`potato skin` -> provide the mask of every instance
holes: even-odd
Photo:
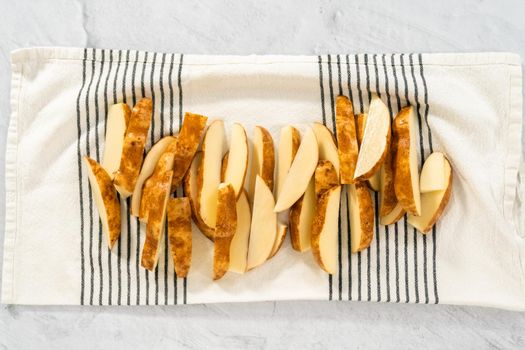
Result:
[[[151,124],[153,103],[151,99],[147,98],[142,98],[133,108],[126,132],[119,169],[115,174],[114,183],[117,188],[122,195],[129,196],[133,192],[143,161],[143,154],[146,142],[146,138]]]
[[[313,221],[312,227],[311,244],[311,248],[314,258],[321,268],[328,273],[331,273],[325,266],[322,259],[320,251],[320,242],[322,230],[326,219],[326,212],[329,200],[333,192],[339,189],[339,185],[331,188],[322,193],[317,199],[316,214]]]
[[[356,194],[359,202],[359,210],[361,230],[361,236],[360,243],[358,247],[352,248],[352,252],[356,252],[361,251],[369,247],[372,241],[374,234],[374,220],[375,220],[373,200],[367,185],[363,182],[357,182],[355,185],[356,190]]]
[[[228,271],[230,259],[230,246],[237,227],[236,197],[234,188],[230,183],[224,186],[220,186],[218,190],[216,226],[214,240],[214,255],[213,278],[215,280],[222,278],[227,271]]]
[[[263,148],[262,171],[260,175],[270,190],[273,191],[273,180],[275,164],[275,152],[274,148],[273,139],[271,135],[267,129],[261,126],[257,126],[261,131],[263,135]]]
[[[325,192],[330,189],[338,185],[339,185],[339,177],[333,165],[330,161],[326,160],[320,160],[314,174],[315,184],[315,192],[317,197],[318,197]]]
[[[191,206],[189,198],[185,197],[181,198],[170,198],[168,202],[167,214],[168,222],[168,236],[170,248],[177,277],[182,278],[187,277],[191,265],[192,255],[192,240],[191,217]]]
[[[183,123],[178,136],[178,142],[173,164],[173,169],[174,173],[172,183],[171,192],[175,192],[177,188],[190,166],[193,158],[197,150],[208,119],[206,116],[186,112]]]
[[[340,166],[340,179],[342,184],[354,183],[354,174],[358,156],[358,146],[356,128],[352,103],[346,96],[337,96],[336,101],[336,129],[338,145],[338,150]]]
[[[452,170],[449,177],[449,184],[438,209],[428,224],[422,232],[423,234],[427,234],[430,231],[437,221],[441,216],[450,199],[452,191],[452,183],[453,175]]]
[[[120,203],[117,196],[117,193],[114,187],[110,176],[100,164],[94,160],[84,155],[84,160],[88,163],[98,183],[106,210],[108,223],[109,232],[107,232],[109,240],[107,243],[110,249],[111,249],[119,238],[121,231],[121,218]]]
[[[409,118],[413,112],[411,107],[403,107],[394,120],[394,137],[396,145],[395,152],[394,179],[394,188],[397,199],[407,212],[413,215],[418,215],[411,181],[410,158],[410,127]]]

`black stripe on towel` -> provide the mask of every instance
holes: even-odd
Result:
[[[390,239],[389,230],[389,225],[384,226],[385,234],[385,253],[386,281],[387,298],[386,301],[389,302],[391,301],[390,278],[390,260],[389,243]],[[387,104],[391,121],[393,117],[391,98],[390,94],[387,67],[386,61],[386,57],[383,53],[382,58],[383,71],[385,79],[385,86],[384,84],[387,100]]]
[[[174,101],[174,94],[172,80],[173,67],[174,67],[175,54],[172,54],[171,57],[169,70],[168,79],[169,97],[170,95],[169,104],[170,118],[170,122],[169,131],[170,135],[173,135],[173,128],[174,118],[173,113],[174,105],[173,107]]]
[[[326,125],[326,113],[324,101],[324,86],[323,81],[322,56],[320,55],[318,56],[319,74],[320,92],[321,100],[322,120],[324,125]],[[333,299],[333,285],[332,287],[333,281],[332,276],[333,275],[329,274],[328,277],[329,292],[328,299],[331,300]]]
[[[423,62],[422,58],[422,54],[419,54],[420,75],[423,82],[424,95],[425,111],[425,120],[428,130],[428,136],[430,151],[431,154],[433,151],[432,133],[428,121],[429,108],[428,99],[428,91],[426,81],[424,74]],[[436,258],[436,225],[432,229],[432,266],[433,282],[434,302],[439,304],[439,300],[437,284]]]
[[[398,222],[394,223],[395,243],[395,250],[394,248],[395,256],[396,290],[396,301],[398,304],[401,300],[400,295],[400,284],[399,261],[399,237]],[[395,62],[395,56],[393,53],[391,56],[391,65],[393,73],[394,81],[394,85],[397,107],[399,109],[401,108],[401,104],[399,92],[399,83],[398,83],[396,67]]]
[[[342,273],[341,275],[342,267],[342,248],[341,217],[339,212],[338,219],[338,300],[342,300]],[[336,134],[335,109],[335,102],[333,84],[332,64],[331,59],[331,55],[328,55],[328,59],[327,61],[329,82],[330,96],[331,103],[332,121],[332,131],[337,140]],[[341,79],[340,70],[339,68],[339,83]],[[341,89],[341,85],[339,84],[340,89]]]
[[[94,268],[93,245],[93,229],[94,223],[93,216],[94,212],[93,207],[93,199],[92,194],[91,187],[89,184],[89,192],[88,196],[89,200],[89,220],[90,224],[89,235],[89,251],[90,273],[90,291],[89,304],[93,306],[94,292]],[[95,49],[92,49],[91,69],[90,80],[87,89],[85,104],[86,112],[86,123],[87,127],[86,140],[86,154],[91,157],[90,150],[90,107],[89,109],[90,93],[91,87],[94,79],[95,69],[95,60],[96,56]]]
[[[346,188],[345,194],[346,198],[345,198],[347,205],[347,242],[348,264],[348,284],[349,282],[348,291],[348,300],[352,300],[352,260],[351,239],[350,218],[349,214],[348,193],[348,186],[345,186]],[[349,56],[347,53],[346,57],[347,79],[347,85],[349,96],[350,101],[354,104],[351,84],[351,73],[349,60]]]
[[[381,258],[380,252],[379,219],[379,197],[377,192],[375,192],[375,216],[374,214],[375,222],[376,248],[376,266],[377,288],[377,301],[381,301],[381,284],[380,271],[381,263],[380,256]],[[381,98],[381,95],[379,83],[379,76],[377,60],[377,55],[374,53],[373,58],[374,69],[376,81],[376,88],[375,90],[378,97]],[[385,240],[388,241],[388,239]]]
[[[76,102],[77,124],[77,162],[79,181],[79,195],[80,217],[80,265],[81,269],[80,273],[81,275],[80,282],[80,304],[84,305],[85,274],[84,242],[84,217],[83,194],[82,158],[80,146],[82,137],[81,122],[81,118],[80,99],[85,86],[86,78],[86,71],[87,49],[84,49],[84,54],[82,62],[82,83],[78,93]]]
[[[370,245],[367,249],[367,301],[371,301],[371,248]],[[366,88],[368,96],[369,105],[372,97],[370,85],[370,75],[368,61],[368,54],[364,54],[364,60],[366,75]],[[375,203],[377,203],[377,193],[375,193]],[[377,211],[377,205],[376,207],[376,213]]]
[[[113,52],[109,49],[109,59],[108,70],[104,86],[104,114],[105,118],[104,129],[104,135],[106,135],[107,127],[107,119],[109,107],[108,98],[108,91],[109,79],[111,74],[113,63]],[[111,260],[112,254],[110,249],[108,247],[107,251],[108,269],[108,305],[112,305],[112,267]]]
[[[121,265],[122,243],[122,238],[117,243],[117,305],[121,305],[121,296],[122,292],[121,287],[122,282],[121,280],[122,276]],[[120,49],[119,51],[116,70],[113,85],[113,92],[114,104],[118,103],[117,91],[118,83],[118,75],[122,58],[122,52]],[[120,196],[119,196],[121,203],[125,200]]]
[[[420,170],[425,158],[425,153],[423,143],[422,121],[423,117],[420,112],[421,105],[419,101],[419,95],[418,86],[415,75],[414,70],[413,54],[409,54],[409,59],[411,70],[411,74],[414,86],[415,99],[418,118],[418,123],[420,143]],[[428,303],[428,289],[427,266],[427,238],[424,234],[422,238],[423,242],[423,264],[424,268],[423,277],[424,283],[425,303]],[[416,229],[413,229],[417,239],[419,236]],[[416,302],[419,302],[419,296],[420,295],[416,294],[417,298]]]
[[[101,50],[100,69],[97,78],[95,89],[94,99],[95,105],[95,136],[96,158],[97,162],[101,162],[100,156],[100,152],[99,127],[100,123],[99,102],[99,89],[102,78],[104,68],[105,54],[104,50]],[[96,216],[98,220],[98,257],[99,285],[99,305],[102,305],[103,286],[104,284],[102,261],[102,245],[103,237],[102,224],[97,211]]]
[[[356,76],[357,83],[359,101],[360,107],[360,113],[364,113],[363,99],[360,78],[359,56],[355,54]],[[361,289],[362,281],[361,267],[362,263],[362,253],[360,250],[357,254],[358,260],[357,264],[358,274],[358,301],[361,301],[362,299]]]

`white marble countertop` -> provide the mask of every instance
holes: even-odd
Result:
[[[9,116],[9,51],[28,46],[65,46],[155,50],[169,52],[231,54],[302,54],[375,52],[443,52],[510,51],[525,55],[525,2],[521,0],[490,1],[486,0],[400,1],[390,5],[379,5],[379,1],[251,1],[222,1],[178,2],[166,0],[153,2],[141,1],[83,1],[14,1],[0,0],[2,15],[0,27],[0,223],[4,223],[4,165],[5,139]],[[0,306],[0,349],[31,348],[77,349],[110,348],[249,348],[393,348],[408,349],[437,348],[444,349],[525,348],[525,313],[470,307],[352,303],[346,302],[267,302],[259,303],[203,305],[168,307],[58,307]]]

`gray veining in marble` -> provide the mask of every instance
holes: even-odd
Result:
[[[59,1],[0,0],[0,150],[0,223],[4,223],[4,163],[5,139],[9,116],[9,52],[13,49],[30,46],[65,46],[155,50],[168,52],[234,54],[304,54],[362,52],[441,52],[510,51],[525,55],[525,2],[521,0],[483,1],[454,0],[396,1],[261,1],[113,1]],[[525,314],[484,308],[469,307],[322,302],[268,302],[262,303],[204,305],[172,307],[54,307],[0,306],[0,349],[35,348],[71,349],[116,348],[301,348],[334,349],[343,347],[416,349],[429,348],[452,349],[525,348]]]

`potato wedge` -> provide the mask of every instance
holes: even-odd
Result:
[[[253,151],[251,155],[251,165],[249,193],[250,198],[253,200],[256,180],[257,176],[261,176],[269,188],[273,191],[273,179],[275,163],[275,152],[272,137],[268,130],[260,126],[256,126],[254,129],[253,141]]]
[[[394,182],[395,192],[397,199],[408,213],[417,216],[421,215],[421,202],[420,197],[419,174],[417,154],[418,150],[417,143],[417,130],[416,119],[413,107],[403,107],[394,120],[394,135],[396,142],[396,150]]]
[[[356,116],[357,136],[358,144],[360,147],[362,140],[367,120],[368,114],[362,113]],[[376,171],[370,178],[366,180],[369,186],[372,190],[377,192],[380,191],[380,171]]]
[[[281,189],[287,174],[295,157],[300,144],[300,134],[298,130],[292,126],[286,126],[281,129],[279,143],[278,151],[277,174],[275,190],[274,193],[277,198]]]
[[[149,212],[148,222],[146,228],[146,237],[142,252],[141,265],[150,271],[154,270],[157,264],[160,249],[164,236],[164,231],[167,205],[170,193],[173,171],[169,170],[162,175],[152,188],[152,192],[154,200]]]
[[[337,96],[336,103],[336,126],[338,145],[338,151],[340,166],[340,179],[342,184],[349,184],[354,182],[354,174],[358,156],[358,146],[356,128],[352,103],[346,96]]]
[[[391,135],[390,128],[390,115],[388,109],[381,99],[377,95],[373,95],[370,104],[369,112],[359,153],[354,175],[354,180],[364,180],[369,178],[377,172],[385,159],[387,151],[389,147]]]
[[[335,168],[331,162],[327,160],[320,160],[316,168],[314,177],[315,181],[315,191],[316,197],[318,197],[328,190],[338,185],[339,185],[339,181],[338,174]]]
[[[237,226],[235,234],[231,242],[230,249],[230,260],[229,271],[243,274],[246,270],[247,261],[249,238],[250,233],[251,215],[250,207],[246,191],[243,190],[236,203],[237,221]]]
[[[337,185],[322,193],[317,200],[316,213],[312,224],[311,245],[314,258],[321,268],[331,275],[337,272],[338,250],[338,224],[341,186]]]
[[[129,197],[134,190],[135,186],[143,161],[143,154],[147,136],[151,122],[152,116],[152,100],[148,98],[143,98],[137,102],[132,111],[124,140],[119,168],[114,177],[114,184],[117,190],[123,198]]]
[[[392,165],[393,161],[392,152],[388,151],[384,164],[381,166],[380,173],[381,178],[380,185],[380,204],[379,215],[382,217],[387,216],[396,206],[398,202],[395,194],[393,166]]]
[[[178,141],[173,164],[174,175],[173,176],[171,192],[175,192],[177,187],[181,182],[185,174],[189,168],[192,160],[197,150],[205,128],[208,117],[187,112],[186,111],[184,118],[178,137]]]
[[[249,240],[247,266],[247,270],[253,269],[266,261],[270,255],[276,239],[277,215],[273,210],[274,206],[274,199],[271,191],[261,177],[257,175],[255,188],[252,215],[251,230]]]
[[[200,215],[200,209],[199,200],[197,194],[197,179],[198,169],[200,165],[202,157],[202,152],[198,151],[195,155],[189,170],[186,174],[184,178],[183,185],[185,195],[189,198],[191,206],[192,212],[192,218],[196,225],[203,234],[209,239],[213,241],[214,233],[214,229],[206,225],[202,219]]]
[[[189,198],[184,197],[182,198],[170,198],[168,201],[167,211],[168,227],[168,237],[170,249],[176,274],[178,278],[183,278],[187,277],[191,265],[192,255],[192,238],[191,215],[191,206]]]
[[[372,198],[367,185],[363,182],[357,182],[348,186],[348,204],[350,221],[351,247],[351,252],[354,253],[361,251],[369,247],[372,241],[374,233],[374,208]]]
[[[111,179],[114,179],[114,174],[119,168],[123,150],[124,140],[131,113],[131,111],[128,105],[124,103],[119,103],[110,106],[108,112],[106,123],[106,130],[103,159],[101,164],[107,172]]]
[[[204,223],[211,228],[215,228],[216,219],[217,191],[220,181],[222,161],[225,151],[225,138],[224,125],[222,120],[216,120],[210,124],[205,134],[202,146],[202,160],[198,169],[197,182],[197,194],[200,211],[200,215]]]
[[[273,257],[279,250],[284,242],[286,236],[287,230],[287,225],[280,223],[278,223],[277,228],[277,235],[272,250],[270,254],[269,259]]]
[[[121,231],[121,213],[120,206],[114,186],[109,175],[103,167],[94,160],[84,155],[84,159],[87,169],[88,176],[96,206],[98,211],[108,246],[111,249],[119,238]]]
[[[319,157],[319,151],[315,134],[312,128],[309,128],[306,132],[285,180],[283,184],[283,189],[279,195],[277,202],[274,209],[275,212],[280,212],[289,208],[304,194],[317,165]]]
[[[380,224],[383,225],[388,225],[393,224],[398,221],[404,216],[406,212],[400,203],[397,203],[393,210],[388,214],[385,216],[380,217]]]
[[[159,160],[162,155],[166,149],[176,138],[172,136],[167,136],[155,143],[147,154],[145,158],[140,172],[132,195],[131,204],[131,214],[136,217],[140,217],[140,207],[144,184],[148,178],[152,175]]]
[[[316,205],[315,182],[313,177],[308,185],[306,190],[302,197],[291,207],[289,214],[289,225],[291,241],[293,249],[300,252],[304,252],[310,250],[311,246],[311,238],[312,224],[316,209]]]
[[[178,141],[177,138],[173,138],[170,144],[166,148],[160,158],[159,158],[151,176],[144,182],[140,204],[139,213],[139,220],[142,222],[148,222],[149,211],[152,206],[152,202],[155,200],[152,189],[163,175],[172,169]]]
[[[443,153],[439,152],[433,152],[425,161],[422,168],[420,178],[420,192],[425,193],[435,191],[445,190],[448,186],[448,182],[446,166],[447,161]]]
[[[243,190],[245,180],[248,166],[248,141],[244,127],[241,124],[233,123],[230,144],[230,148],[224,172],[224,178],[223,182],[231,183],[235,190],[236,196],[238,198]],[[223,159],[223,168],[225,163]]]
[[[221,183],[218,188],[217,203],[217,213],[214,242],[214,255],[213,278],[215,280],[222,278],[229,268],[230,260],[230,252],[231,242],[235,234],[237,226],[236,197],[234,187],[228,183]]]
[[[417,229],[422,233],[425,234],[430,231],[442,214],[450,199],[452,188],[452,170],[449,162],[444,158],[445,163],[444,163],[446,183],[445,189],[425,193],[421,194],[421,216],[416,216],[409,214],[407,219],[408,223]],[[435,184],[430,183],[430,188],[435,188],[441,185],[441,180],[438,176],[435,180]]]
[[[312,124],[312,130],[314,131],[317,141],[319,149],[319,160],[327,160],[331,162],[335,169],[337,173],[339,179],[340,169],[340,164],[338,150],[335,138],[332,132],[324,125],[320,123],[316,122]]]

